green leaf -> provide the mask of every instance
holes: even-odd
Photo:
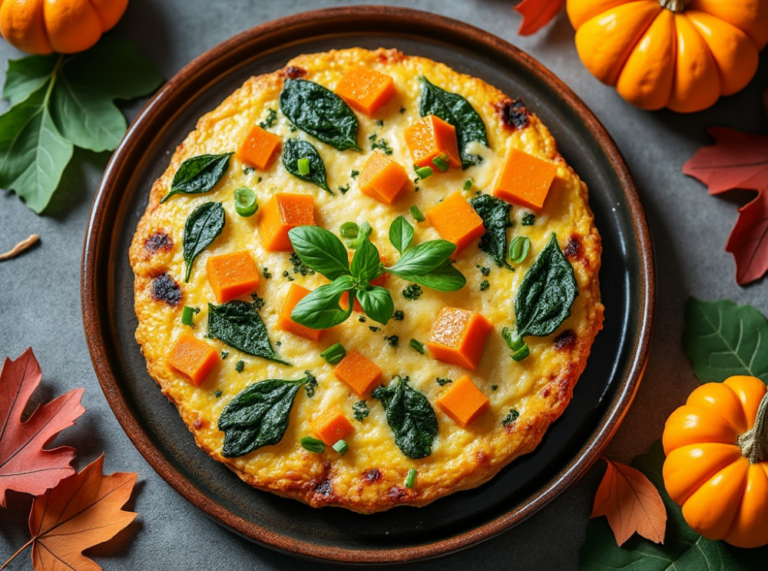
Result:
[[[396,264],[387,270],[396,275],[408,274],[423,275],[428,273],[443,265],[450,257],[456,249],[456,245],[445,240],[431,240],[420,244],[407,250],[401,257]]]
[[[225,433],[222,455],[227,458],[232,458],[242,456],[264,446],[277,444],[282,439],[287,428],[294,399],[301,386],[315,378],[309,375],[301,379],[295,380],[269,379],[250,385],[234,397],[223,410],[218,422],[218,429]]]
[[[252,303],[235,300],[218,306],[208,303],[208,336],[222,341],[226,344],[247,354],[290,366],[287,362],[281,359],[273,349],[269,339],[267,329]]]
[[[73,153],[73,145],[62,137],[53,121],[48,109],[50,90],[44,85],[0,116],[0,187],[13,191],[26,202],[27,206],[39,214],[48,204],[59,183],[61,176]]]
[[[483,194],[471,200],[471,205],[483,221],[486,233],[480,238],[479,248],[491,256],[498,266],[512,268],[506,260],[507,250],[507,230],[512,224],[510,220],[511,205],[504,201],[487,194]]]
[[[377,387],[372,393],[372,397],[380,401],[385,408],[387,421],[394,435],[396,444],[406,457],[418,459],[431,455],[432,446],[438,431],[437,418],[427,398],[421,393],[412,388],[406,380],[398,376],[389,385]]]
[[[282,160],[287,171],[294,176],[300,179],[314,184],[333,195],[327,184],[326,171],[324,163],[317,149],[309,142],[293,138],[285,142]],[[301,159],[308,159],[310,168],[309,173],[305,175],[301,174],[298,162]]]
[[[346,320],[351,314],[354,302],[353,282],[351,276],[341,276],[331,283],[319,287],[306,296],[296,305],[291,314],[291,319],[300,324],[313,329],[326,329],[339,324]],[[350,291],[348,310],[342,310],[339,303],[344,291]]]
[[[666,536],[663,544],[656,544],[635,534],[621,547],[617,546],[615,538],[605,518],[591,519],[587,526],[586,540],[580,551],[580,571],[751,571],[763,568],[768,557],[768,547],[753,549],[737,549],[721,541],[711,541],[702,537],[690,528],[683,518],[681,508],[671,500],[663,485],[662,468],[665,457],[661,443],[657,441],[648,453],[635,459],[632,465],[646,475],[660,493],[668,514]]]
[[[407,250],[413,240],[414,234],[413,228],[403,216],[401,215],[394,220],[389,229],[389,239],[393,246],[399,251],[401,255]]]
[[[443,90],[430,82],[427,78],[422,76],[422,89],[420,103],[420,112],[421,116],[435,115],[455,127],[458,146],[464,169],[479,163],[480,158],[467,152],[466,147],[469,142],[476,141],[488,147],[485,127],[480,116],[468,101],[460,95]]]
[[[445,292],[456,291],[460,289],[466,285],[466,279],[463,274],[450,263],[450,260],[446,260],[443,264],[423,275],[398,272],[391,272],[405,280],[423,285],[432,289]]]
[[[229,166],[230,158],[233,152],[216,155],[208,154],[195,156],[185,160],[176,172],[171,184],[171,190],[162,198],[161,204],[176,194],[200,194],[210,192],[224,175]]]
[[[3,92],[3,98],[9,100],[11,107],[23,101],[49,81],[60,56],[56,54],[42,56],[38,55],[29,56],[18,60],[9,60]]]
[[[351,265],[351,274],[361,282],[368,282],[374,279],[380,275],[383,268],[377,248],[366,238],[359,246],[356,250]]]
[[[573,269],[561,251],[554,233],[547,245],[538,256],[526,273],[518,291],[515,301],[515,313],[517,324],[517,335],[521,338],[527,335],[546,336],[554,332],[570,314],[570,309],[579,292]]]
[[[196,257],[220,235],[225,224],[225,213],[221,203],[209,202],[199,206],[190,214],[185,223],[183,238],[183,253],[186,266],[185,282],[189,281],[193,263]]]
[[[335,280],[341,276],[350,274],[350,270],[347,252],[339,238],[329,231],[320,227],[307,225],[294,228],[289,231],[289,236],[294,250],[304,264],[330,280]]]
[[[388,289],[378,286],[366,286],[368,287],[358,289],[356,293],[362,307],[367,316],[379,323],[386,325],[391,318],[394,312],[394,303]]]
[[[367,239],[368,239],[372,232],[372,227],[366,220],[359,226],[358,235],[354,240],[348,240],[347,243],[348,247],[352,250],[354,250]]]
[[[768,321],[758,310],[749,305],[738,306],[729,300],[706,302],[691,297],[686,304],[685,319],[686,327],[683,334],[683,347],[694,368],[694,373],[701,382],[721,382],[731,376],[738,375],[755,376],[768,384]]]

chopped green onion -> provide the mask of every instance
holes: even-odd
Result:
[[[182,324],[193,327],[194,325],[193,319],[194,315],[200,312],[200,308],[185,306],[182,313]]]
[[[417,473],[416,469],[411,468],[409,471],[406,479],[405,484],[408,489],[412,489],[415,484]]]
[[[466,180],[463,187],[464,191],[468,191],[471,189],[475,179],[471,178],[467,180]]]
[[[258,209],[258,205],[255,193],[250,189],[246,187],[242,187],[234,192],[235,211],[242,217],[249,217],[256,213]]]
[[[446,172],[449,168],[449,159],[447,155],[444,154],[439,156],[432,159],[432,163],[442,172]]]
[[[522,361],[530,355],[530,351],[528,345],[523,343],[523,346],[513,354],[510,356],[516,361]]]
[[[424,222],[426,219],[422,212],[420,210],[416,205],[414,205],[410,207],[410,211],[414,219],[418,222]]]
[[[414,170],[419,179],[425,179],[432,175],[434,171],[429,167],[422,167],[414,166]]]
[[[509,256],[511,261],[517,264],[522,263],[527,257],[530,249],[531,243],[529,238],[524,236],[517,236],[512,241],[509,248]]]
[[[410,342],[410,347],[419,353],[423,355],[425,354],[425,348],[424,344],[419,341],[415,339],[411,339]]]
[[[318,453],[323,453],[325,450],[325,446],[323,442],[315,438],[308,436],[304,436],[300,441],[301,446],[307,450],[311,452]]]
[[[345,440],[341,439],[336,442],[332,447],[341,457],[349,450],[349,445]]]
[[[345,357],[346,353],[345,349],[342,344],[337,342],[321,353],[320,356],[326,360],[326,362],[333,365],[338,363]]]
[[[298,170],[301,175],[305,176],[310,174],[310,162],[309,158],[302,158],[298,160]]]
[[[502,426],[507,426],[518,419],[520,415],[516,409],[512,408],[505,417],[502,421]]]
[[[505,326],[502,330],[502,336],[505,341],[511,350],[518,351],[523,348],[525,344],[522,339],[516,335],[513,335],[510,329]]]
[[[340,230],[340,235],[344,238],[349,238],[353,239],[358,237],[359,231],[359,226],[354,222],[346,222],[341,225]]]

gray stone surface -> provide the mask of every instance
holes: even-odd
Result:
[[[614,137],[629,163],[651,222],[658,260],[658,316],[652,354],[638,397],[607,453],[611,457],[624,462],[643,452],[661,435],[664,420],[697,384],[680,346],[684,303],[689,294],[705,299],[729,298],[739,303],[751,303],[768,315],[768,282],[741,289],[735,284],[733,259],[722,249],[747,193],[719,198],[707,196],[705,187],[681,174],[680,166],[701,146],[710,142],[706,127],[727,126],[750,132],[767,132],[759,96],[768,84],[768,57],[763,53],[758,75],[742,93],[723,99],[709,111],[685,116],[667,112],[648,113],[632,108],[591,76],[580,63],[573,45],[573,32],[564,14],[535,37],[521,38],[515,34],[520,21],[509,0],[391,0],[385,3],[430,10],[478,26],[521,47],[563,79],[592,109]],[[38,397],[46,399],[76,387],[86,387],[84,402],[87,412],[76,425],[56,441],[77,446],[79,467],[105,451],[107,471],[138,471],[139,483],[130,504],[141,516],[109,545],[89,551],[104,568],[112,570],[304,569],[308,563],[256,546],[218,526],[173,491],[143,460],[120,428],[100,390],[92,368],[82,329],[79,286],[81,250],[90,204],[108,156],[78,150],[45,217],[36,216],[8,191],[0,193],[0,252],[34,232],[42,236],[42,245],[16,260],[0,264],[0,354],[15,357],[32,345],[45,373]],[[271,19],[309,9],[355,2],[320,0],[132,0],[115,33],[132,40],[159,65],[166,79],[201,53],[241,31]],[[498,569],[575,570],[595,490],[604,468],[598,465],[580,482],[545,509],[515,529],[468,551],[417,567],[427,569],[493,570]],[[0,510],[0,563],[29,539],[25,524],[31,500],[13,493],[8,510]],[[18,58],[21,54],[0,41],[0,59]],[[32,568],[26,553],[9,567],[14,570]],[[125,108],[130,119],[138,111],[140,103]]]

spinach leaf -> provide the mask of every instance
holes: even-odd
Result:
[[[454,267],[449,260],[447,260],[442,264],[426,274],[419,274],[390,271],[394,274],[407,281],[417,283],[436,290],[446,292],[460,290],[466,283],[466,279],[461,272]]]
[[[264,446],[277,444],[282,438],[287,428],[290,414],[294,399],[301,386],[310,381],[313,377],[309,375],[301,379],[295,380],[270,379],[250,385],[234,397],[223,410],[218,422],[218,429],[225,433],[225,437],[222,455],[227,458],[232,458],[242,456]]]
[[[189,281],[193,263],[196,257],[220,235],[225,224],[225,213],[221,203],[208,202],[199,206],[190,214],[185,223],[183,238],[183,255],[186,265],[185,282]]]
[[[468,153],[465,148],[469,142],[476,141],[488,147],[485,127],[480,116],[468,101],[460,95],[443,90],[430,82],[427,78],[422,76],[422,89],[420,101],[420,112],[421,116],[435,115],[455,127],[458,146],[464,169],[479,163],[480,157]]]
[[[357,145],[358,121],[354,113],[342,99],[331,91],[316,83],[301,79],[286,79],[280,95],[280,108],[284,115],[296,126],[319,140],[340,150],[352,149],[360,151],[362,149]]]
[[[271,346],[266,327],[253,304],[238,300],[234,300],[218,306],[208,303],[208,336],[219,339],[228,345],[248,354],[290,366],[290,364],[280,359]]]
[[[511,205],[504,201],[487,194],[483,194],[471,200],[471,205],[482,219],[486,232],[480,239],[479,248],[491,256],[498,266],[512,268],[506,260],[507,246],[507,229],[512,225],[510,218]]]
[[[407,274],[424,275],[439,267],[447,261],[456,249],[456,245],[445,240],[431,240],[420,244],[407,250],[401,257],[394,266],[386,270],[396,275]]]
[[[421,393],[410,387],[406,379],[396,377],[387,387],[379,386],[372,393],[372,397],[380,401],[385,408],[387,421],[395,437],[395,442],[405,456],[414,459],[419,459],[430,455],[433,443],[438,431],[437,418],[427,398]]]
[[[366,238],[355,251],[351,266],[351,274],[361,282],[368,282],[379,276],[383,268],[377,248]]]
[[[413,228],[401,214],[392,223],[389,229],[389,239],[393,246],[399,251],[401,255],[407,250],[413,240],[414,234]]]
[[[546,336],[554,332],[570,314],[570,308],[579,292],[573,269],[563,254],[558,244],[556,234],[553,233],[547,245],[536,258],[524,277],[515,300],[515,312],[517,324],[517,336],[521,338],[527,335]]]
[[[317,149],[309,142],[293,138],[286,141],[284,147],[282,159],[285,167],[288,172],[299,179],[315,184],[332,195],[334,194],[329,188],[327,184],[325,165]],[[309,173],[305,175],[301,174],[298,163],[300,159],[307,159],[309,162]]]
[[[342,243],[333,233],[323,228],[315,226],[301,226],[289,230],[289,236],[295,252],[306,266],[318,272],[330,280],[334,280],[343,275],[350,275],[350,270],[347,252]]]
[[[205,154],[190,158],[184,161],[176,172],[172,181],[170,192],[163,197],[160,202],[162,203],[175,194],[198,194],[205,193],[213,189],[228,169],[232,152],[218,155]]]
[[[300,324],[313,329],[326,329],[342,323],[350,316],[354,303],[353,279],[349,276],[341,276],[331,283],[319,287],[306,296],[296,305],[291,314],[291,319]],[[347,310],[342,310],[339,303],[342,296],[345,291],[349,291],[349,304]]]
[[[370,286],[358,288],[356,292],[361,305],[368,316],[379,323],[386,325],[391,318],[394,312],[394,303],[388,290],[381,286]]]

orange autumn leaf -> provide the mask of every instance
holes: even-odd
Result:
[[[519,35],[531,35],[535,33],[551,21],[559,12],[564,4],[565,0],[522,0],[514,9],[524,17],[518,32]]]
[[[596,495],[591,518],[602,516],[606,516],[619,546],[628,540],[635,532],[655,543],[663,543],[667,518],[666,511],[660,494],[648,478],[635,468],[606,459],[607,469]]]

